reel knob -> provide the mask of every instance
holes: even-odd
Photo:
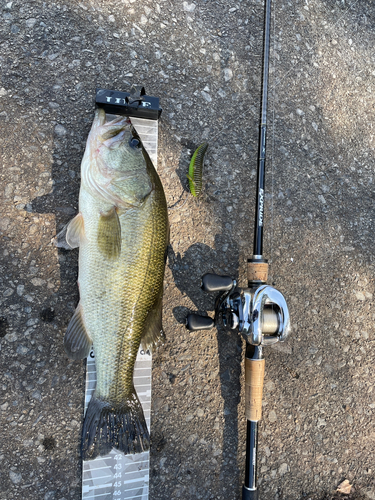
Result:
[[[206,273],[202,278],[202,284],[201,286],[204,291],[207,292],[230,291],[235,283],[230,276],[222,276],[210,273]]]
[[[213,328],[214,326],[214,320],[211,318],[207,316],[202,316],[195,314],[189,314],[186,319],[186,328],[191,331],[207,330]]]

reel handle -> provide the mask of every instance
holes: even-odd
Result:
[[[208,330],[214,327],[214,320],[211,318],[207,316],[202,316],[195,314],[189,314],[186,319],[186,325],[187,329],[191,331]]]
[[[235,282],[231,277],[227,276],[222,276],[211,273],[206,273],[202,278],[202,283],[201,288],[202,286],[203,291],[208,292],[229,291],[232,289]]]

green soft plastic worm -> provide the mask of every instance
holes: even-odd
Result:
[[[189,167],[189,171],[187,177],[189,181],[189,186],[191,194],[195,197],[199,196],[201,192],[202,188],[202,176],[203,172],[204,156],[206,152],[208,147],[208,143],[203,143],[197,148],[192,157]]]

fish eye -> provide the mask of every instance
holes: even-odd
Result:
[[[130,147],[134,149],[139,149],[141,146],[141,144],[139,140],[135,138],[131,138],[129,142]]]

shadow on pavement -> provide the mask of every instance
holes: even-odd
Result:
[[[222,458],[219,479],[222,484],[232,485],[236,490],[240,482],[239,471],[237,467],[232,464],[236,462],[238,443],[238,411],[236,407],[240,404],[242,348],[242,340],[236,331],[228,332],[219,327],[217,333],[219,368],[221,387],[221,394],[224,404],[223,410],[224,420],[223,429]],[[221,258],[220,251],[215,250],[204,244],[196,243],[187,250],[182,258],[180,254],[175,254],[172,247],[169,254],[169,263],[176,285],[182,293],[187,295],[197,309],[190,311],[185,307],[175,307],[173,312],[178,322],[184,323],[188,312],[197,312],[201,314],[207,314],[206,310],[213,311],[216,294],[209,294],[200,290],[200,280],[205,273],[210,272],[229,275],[235,279],[238,277],[238,269],[231,268],[229,272],[222,269],[219,264]],[[235,243],[231,242],[230,254],[232,263],[238,262],[238,249]],[[223,245],[228,243],[223,235],[215,235],[215,248],[220,249]]]

